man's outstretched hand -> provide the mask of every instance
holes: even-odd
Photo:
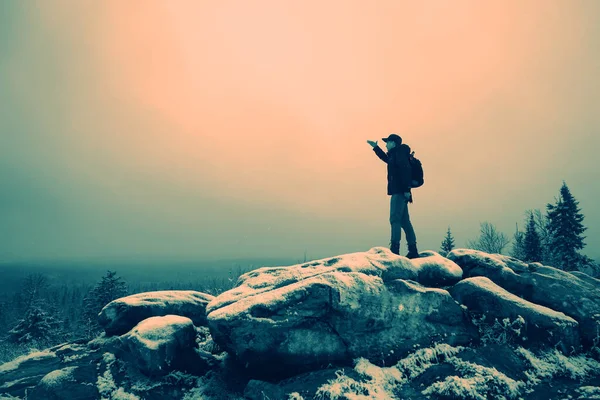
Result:
[[[367,143],[373,147],[374,149],[377,145],[377,141],[367,140]]]

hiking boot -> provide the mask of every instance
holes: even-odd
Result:
[[[416,258],[419,258],[419,253],[417,249],[416,243],[414,244],[409,244],[408,247],[409,253],[405,256],[410,259]]]
[[[391,252],[397,255],[399,255],[400,242],[399,241],[397,242],[391,242],[390,248]]]

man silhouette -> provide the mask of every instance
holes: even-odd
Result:
[[[381,139],[386,143],[387,153],[378,146],[377,141],[367,141],[373,148],[376,155],[387,164],[387,194],[391,196],[390,207],[390,216],[389,220],[391,227],[391,237],[390,250],[395,254],[399,254],[401,235],[401,229],[405,232],[409,251],[406,257],[411,258],[419,258],[416,242],[416,236],[410,218],[408,208],[408,202],[412,203],[411,184],[411,169],[409,161],[410,148],[406,145],[402,143],[402,138],[396,134],[391,134],[386,138]]]

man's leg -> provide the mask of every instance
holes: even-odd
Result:
[[[406,203],[405,208],[406,208],[404,212],[402,217],[402,221],[401,225],[404,230],[406,235],[409,252],[407,255],[408,258],[415,258],[419,257],[419,255],[416,244],[416,235],[414,229],[410,220],[410,217],[408,209],[408,203]]]
[[[391,196],[390,207],[390,219],[389,219],[391,227],[391,243],[390,250],[395,254],[399,254],[399,249],[401,237],[402,225],[403,218],[404,212],[406,208],[406,204],[404,200],[404,196],[401,194],[395,194]]]

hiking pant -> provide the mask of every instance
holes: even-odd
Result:
[[[416,244],[416,237],[410,218],[408,208],[408,200],[406,200],[403,193],[398,194],[391,195],[390,213],[391,235],[391,242],[399,242],[401,239],[401,230],[404,229],[408,245]]]

